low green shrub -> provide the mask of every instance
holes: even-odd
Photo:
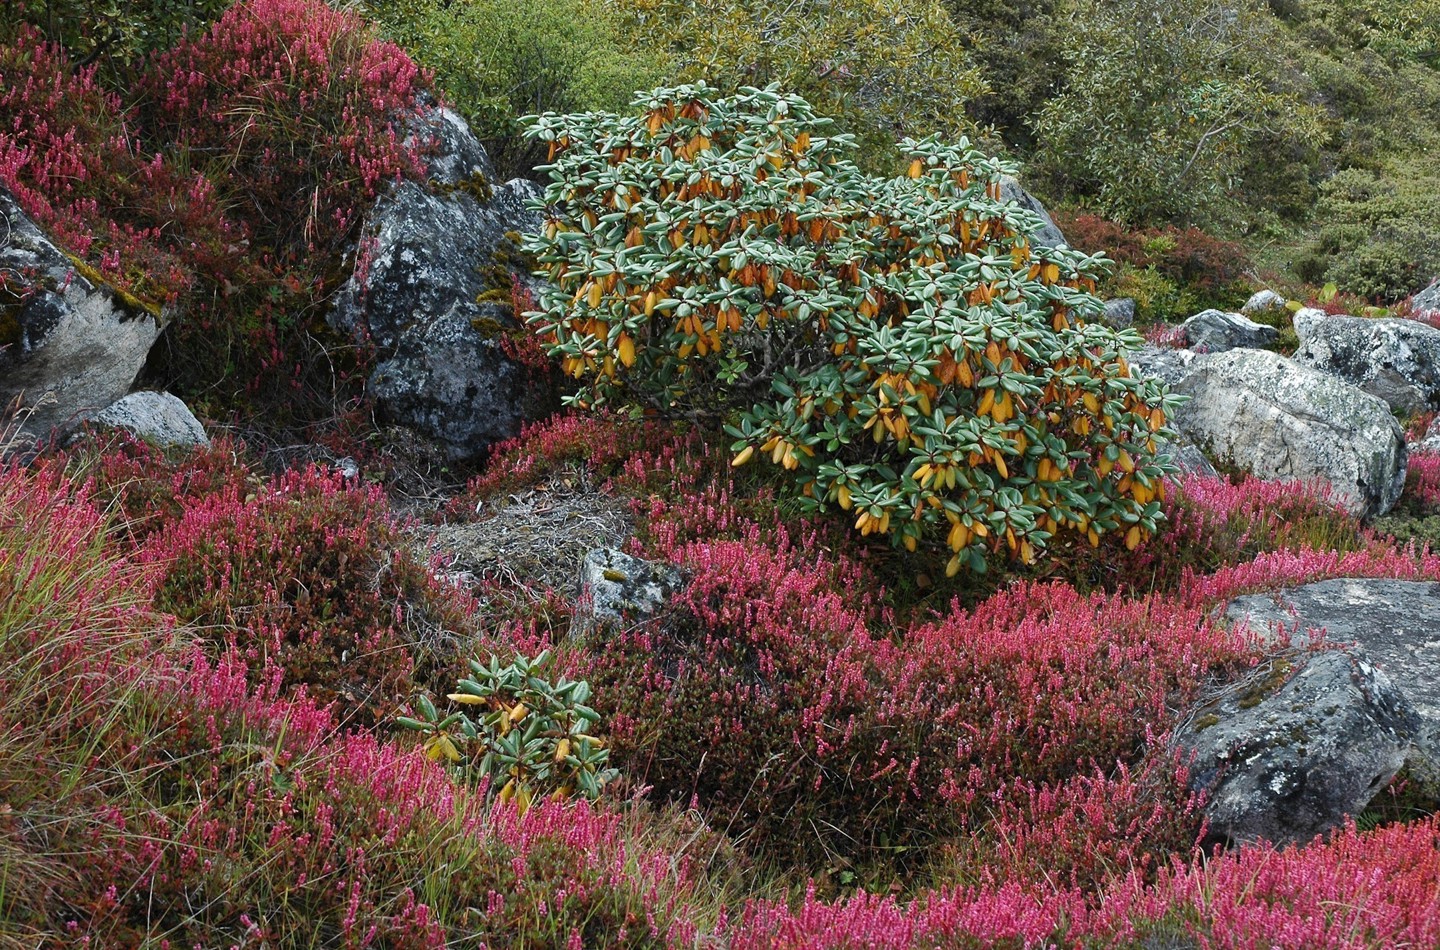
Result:
[[[493,655],[488,665],[470,660],[471,677],[460,680],[456,692],[446,695],[451,703],[477,710],[474,719],[463,708],[442,717],[431,700],[422,694],[414,702],[415,715],[396,718],[399,727],[424,734],[426,756],[459,768],[468,777],[498,789],[501,802],[513,800],[522,811],[544,794],[561,801],[577,794],[594,801],[607,783],[618,776],[618,771],[607,767],[609,752],[601,739],[589,731],[601,718],[590,705],[590,684],[561,677],[553,682],[541,675],[551,656],[547,650],[530,660],[522,656],[503,668]]]
[[[501,0],[365,0],[364,9],[390,38],[407,49],[423,67],[433,71],[436,85],[482,139],[502,178],[529,173],[539,155],[522,137],[518,118],[531,113],[621,108],[638,88],[648,88],[660,79],[657,61],[630,41],[622,41],[622,22],[611,6],[577,0],[539,0],[519,5]]]

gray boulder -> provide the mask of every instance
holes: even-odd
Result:
[[[1334,377],[1266,350],[1239,349],[1217,354],[1178,354],[1155,359],[1145,352],[1135,354],[1135,365],[1166,380],[1173,392],[1190,397],[1172,416],[1173,426],[1213,458],[1264,479],[1323,480],[1330,484],[1337,502],[1363,518],[1385,513],[1395,504],[1404,486],[1407,457],[1404,434],[1384,402]]]
[[[1192,351],[1158,346],[1148,343],[1135,350],[1129,351],[1124,355],[1134,371],[1143,375],[1160,379],[1171,389],[1190,374],[1190,367],[1197,355]]]
[[[518,330],[508,302],[511,278],[531,279],[511,256],[516,250],[506,233],[538,229],[541,217],[529,204],[541,195],[536,185],[520,179],[492,188],[493,171],[482,147],[459,116],[445,109],[424,107],[420,120],[440,151],[431,161],[429,183],[404,182],[377,202],[366,225],[355,273],[338,294],[331,325],[375,345],[381,354],[368,386],[382,416],[434,439],[452,460],[473,459],[496,441],[515,435],[534,402],[521,368],[504,355],[504,334]]]
[[[1419,316],[1433,315],[1440,316],[1440,277],[1412,298],[1412,310]]]
[[[1416,413],[1440,409],[1440,331],[1416,320],[1370,318],[1331,315],[1310,307],[1295,313],[1294,324],[1299,343],[1294,359],[1348,381],[1403,412]]]
[[[1241,313],[1248,316],[1286,310],[1288,302],[1286,298],[1268,289],[1263,289],[1252,295],[1241,308]]]
[[[1328,642],[1354,644],[1405,696],[1419,718],[1407,762],[1410,772],[1428,786],[1432,794],[1440,794],[1440,583],[1375,579],[1337,579],[1309,584],[1282,592],[1239,597],[1227,606],[1227,617],[1234,623],[1243,624],[1260,637],[1275,639],[1282,631],[1298,634],[1295,640],[1305,643],[1323,636]]]
[[[1133,325],[1136,312],[1136,301],[1131,298],[1117,298],[1105,302],[1104,309],[1104,319],[1107,324],[1118,329],[1126,329]]]
[[[1278,329],[1251,320],[1241,314],[1211,309],[1192,316],[1182,324],[1181,329],[1188,344],[1201,352],[1220,352],[1237,348],[1261,348],[1272,344],[1278,336]]]
[[[177,446],[192,447],[209,445],[209,440],[203,427],[183,401],[168,392],[141,391],[129,394],[108,406],[96,416],[95,421],[100,425],[128,430],[138,437],[158,445],[168,447]]]
[[[1208,792],[1204,808],[1212,839],[1233,843],[1264,840],[1282,844],[1302,844],[1339,825],[1345,816],[1359,813],[1402,767],[1418,722],[1406,698],[1382,671],[1362,656],[1339,650],[1305,654],[1297,651],[1271,657],[1244,681],[1232,684],[1194,712],[1176,733],[1175,744],[1190,760],[1192,789]]]
[[[639,559],[612,548],[600,548],[588,552],[581,564],[579,582],[579,605],[572,626],[576,636],[582,636],[609,624],[620,622],[642,622],[657,615],[671,597],[684,587],[684,575],[673,565]]]
[[[1158,454],[1169,459],[1179,467],[1181,476],[1197,475],[1211,478],[1218,477],[1218,472],[1202,450],[1192,443],[1181,437],[1161,447]]]
[[[1021,208],[1036,215],[1039,220],[1039,230],[1031,237],[1031,242],[1036,248],[1051,249],[1067,244],[1066,239],[1041,202],[1022,187],[1016,179],[1010,176],[1001,176],[1000,198],[1002,202],[1014,203]]]
[[[128,393],[159,333],[159,322],[155,314],[126,307],[108,287],[96,284],[77,272],[72,262],[19,207],[10,195],[0,190],[0,411],[15,402],[27,413],[15,448],[22,449],[88,417]]]

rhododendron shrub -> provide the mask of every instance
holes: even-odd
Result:
[[[1169,403],[1158,381],[1132,375],[1121,352],[1140,338],[1090,321],[1101,311],[1094,289],[1099,260],[1071,250],[1035,247],[1040,218],[1000,198],[1007,166],[968,147],[931,138],[900,143],[910,175],[886,181],[860,173],[846,153],[853,144],[797,97],[754,88],[727,98],[697,84],[637,95],[634,115],[543,115],[530,132],[552,149],[545,229],[526,243],[551,281],[530,321],[569,374],[584,382],[583,406],[629,399],[663,412],[733,413],[728,431],[738,465],[759,454],[792,474],[804,508],[839,507],[863,535],[875,534],[913,551],[923,539],[952,552],[946,571],[982,570],[994,554],[1031,563],[1057,532],[1091,539],[1116,531],[1132,549],[1156,530],[1168,464],[1155,453]]]
[[[417,658],[443,653],[469,623],[459,592],[436,580],[410,552],[390,516],[380,488],[353,486],[340,474],[315,468],[285,474],[246,496],[232,489],[200,499],[186,509],[177,523],[146,546],[143,557],[164,570],[156,606],[194,624],[221,649],[235,649],[264,683],[277,673],[282,690],[304,685],[317,699],[342,701],[342,715],[365,724],[394,711],[411,690]]]

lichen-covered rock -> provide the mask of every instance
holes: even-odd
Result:
[[[164,447],[193,447],[209,445],[209,439],[203,427],[183,401],[168,392],[140,391],[125,396],[104,409],[95,418],[96,423],[107,427],[124,429],[145,440]]]
[[[0,190],[0,411],[18,399],[21,409],[31,409],[15,446],[21,449],[89,416],[128,393],[161,329],[155,317],[146,311],[130,312],[105,286],[98,286],[77,272],[73,262],[25,215],[10,195]]]
[[[1133,371],[1162,381],[1171,389],[1189,374],[1191,364],[1197,355],[1191,350],[1164,348],[1147,343],[1136,350],[1127,352],[1126,357]]]
[[[1285,310],[1288,303],[1287,299],[1274,291],[1267,289],[1262,289],[1251,296],[1241,308],[1241,313],[1248,316]]]
[[[1272,344],[1278,337],[1278,329],[1251,320],[1241,314],[1210,309],[1192,316],[1182,324],[1181,330],[1188,344],[1199,351],[1215,353],[1238,348],[1261,348]]]
[[[1227,618],[1263,637],[1274,638],[1281,629],[1297,633],[1299,642],[1309,642],[1312,632],[1322,632],[1329,643],[1355,643],[1408,700],[1418,717],[1418,726],[1406,765],[1412,775],[1428,785],[1432,794],[1440,794],[1440,582],[1347,578],[1319,582],[1272,594],[1259,594],[1238,598],[1227,605]]]
[[[1433,316],[1440,317],[1440,279],[1436,279],[1425,289],[1414,296],[1411,302],[1412,308],[1416,315],[1423,317]]]
[[[495,188],[488,158],[462,119],[447,109],[423,107],[421,115],[440,152],[430,160],[430,182],[403,182],[376,203],[362,236],[354,274],[338,294],[331,321],[335,327],[377,346],[380,357],[368,385],[382,416],[436,440],[453,460],[473,459],[495,442],[512,436],[539,401],[528,390],[522,370],[507,357],[502,346],[504,334],[518,330],[508,299],[512,279],[531,280],[522,265],[507,256],[516,250],[506,234],[538,228],[540,217],[528,204],[540,194],[532,183],[518,179]]]
[[[1323,480],[1330,484],[1335,499],[1352,512],[1366,518],[1387,512],[1398,499],[1404,486],[1407,458],[1404,434],[1384,402],[1339,379],[1269,351],[1238,349],[1222,353],[1191,355],[1159,355],[1143,351],[1135,355],[1135,365],[1167,380],[1172,391],[1190,397],[1173,415],[1172,422],[1182,435],[1204,448],[1210,457],[1264,479]]]
[[[1414,710],[1389,678],[1361,653],[1336,650],[1307,654],[1296,651],[1272,657],[1244,681],[1233,684],[1193,713],[1175,735],[1175,743],[1184,755],[1191,756],[1191,787],[1208,793],[1204,809],[1212,839],[1230,842],[1265,840],[1280,844],[1303,843],[1339,825],[1347,815],[1358,814],[1402,767],[1418,724]]]
[[[1042,203],[1022,187],[1017,180],[1009,176],[1002,176],[1000,195],[1002,201],[1011,202],[1035,214],[1040,220],[1040,229],[1031,233],[1030,240],[1033,246],[1044,249],[1052,249],[1066,244],[1066,239]]]
[[[1104,319],[1107,324],[1118,329],[1128,328],[1133,325],[1136,313],[1136,301],[1131,298],[1117,298],[1105,302],[1104,309]]]
[[[673,565],[639,559],[612,548],[599,548],[588,553],[581,564],[579,582],[579,606],[571,626],[576,636],[583,636],[605,625],[618,622],[641,622],[655,616],[684,584],[683,572]]]
[[[1305,308],[1295,313],[1294,326],[1300,343],[1293,358],[1302,363],[1347,380],[1399,410],[1411,413],[1440,410],[1440,331],[1416,320],[1369,318],[1331,315],[1316,309]]]

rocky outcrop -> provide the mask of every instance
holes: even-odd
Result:
[[[1418,718],[1406,764],[1411,774],[1429,786],[1432,795],[1440,794],[1440,582],[1378,579],[1337,579],[1309,584],[1287,591],[1236,598],[1227,608],[1227,617],[1262,637],[1275,638],[1282,631],[1295,633],[1297,642],[1308,642],[1322,634],[1329,643],[1354,645],[1352,652],[1377,666],[1406,698]]]
[[[1238,348],[1261,348],[1272,344],[1278,336],[1278,329],[1251,320],[1243,315],[1212,309],[1193,315],[1180,326],[1188,345],[1202,352],[1220,352]]]
[[[423,107],[421,132],[436,141],[438,152],[430,161],[430,181],[402,183],[375,204],[360,243],[354,275],[338,294],[331,324],[378,347],[380,357],[368,384],[382,417],[414,429],[441,444],[451,459],[474,459],[494,442],[515,435],[533,402],[522,372],[503,351],[504,334],[518,329],[508,301],[512,279],[531,280],[521,265],[510,257],[516,251],[508,233],[539,229],[539,214],[528,206],[541,192],[531,182],[516,180],[497,187],[492,184],[493,171],[482,147],[459,116],[443,108]]]
[[[1440,409],[1440,331],[1416,320],[1369,318],[1331,315],[1316,309],[1304,308],[1294,315],[1294,326],[1300,342],[1294,357],[1298,361],[1346,380],[1400,410],[1411,414]]]
[[[1403,694],[1381,670],[1361,656],[1343,651],[1296,652],[1272,657],[1245,680],[1232,685],[1194,712],[1176,734],[1175,744],[1190,761],[1191,788],[1208,793],[1204,808],[1211,838],[1226,843],[1266,840],[1280,844],[1303,843],[1339,825],[1346,815],[1358,814],[1403,766],[1418,718]]]
[[[144,440],[165,447],[193,447],[209,445],[209,440],[203,427],[183,401],[168,392],[140,391],[125,396],[104,409],[94,418],[97,424],[108,427],[124,429]]]
[[[1050,249],[1066,244],[1066,239],[1041,202],[1023,188],[1015,178],[1008,176],[1001,176],[1000,201],[1012,203],[1036,215],[1040,223],[1039,229],[1031,235],[1032,246],[1043,249]]]
[[[82,420],[128,393],[161,329],[155,316],[141,309],[127,308],[109,288],[91,281],[77,271],[71,260],[23,213],[11,196],[0,190],[0,410],[16,402],[29,412],[16,446],[22,448]]]
[[[1211,458],[1265,479],[1323,480],[1329,483],[1337,501],[1356,514],[1367,517],[1387,512],[1399,497],[1404,484],[1407,456],[1403,433],[1384,402],[1336,378],[1268,351],[1240,349],[1214,354],[1169,353],[1151,348],[1133,354],[1132,362],[1144,372],[1163,378],[1174,392],[1190,397],[1172,416],[1172,422],[1182,435],[1204,448]]]
[[[620,622],[641,622],[656,616],[673,595],[683,588],[684,578],[680,570],[673,565],[639,559],[610,548],[600,548],[587,553],[580,569],[578,606],[572,626],[576,636],[583,636],[605,625]]]

